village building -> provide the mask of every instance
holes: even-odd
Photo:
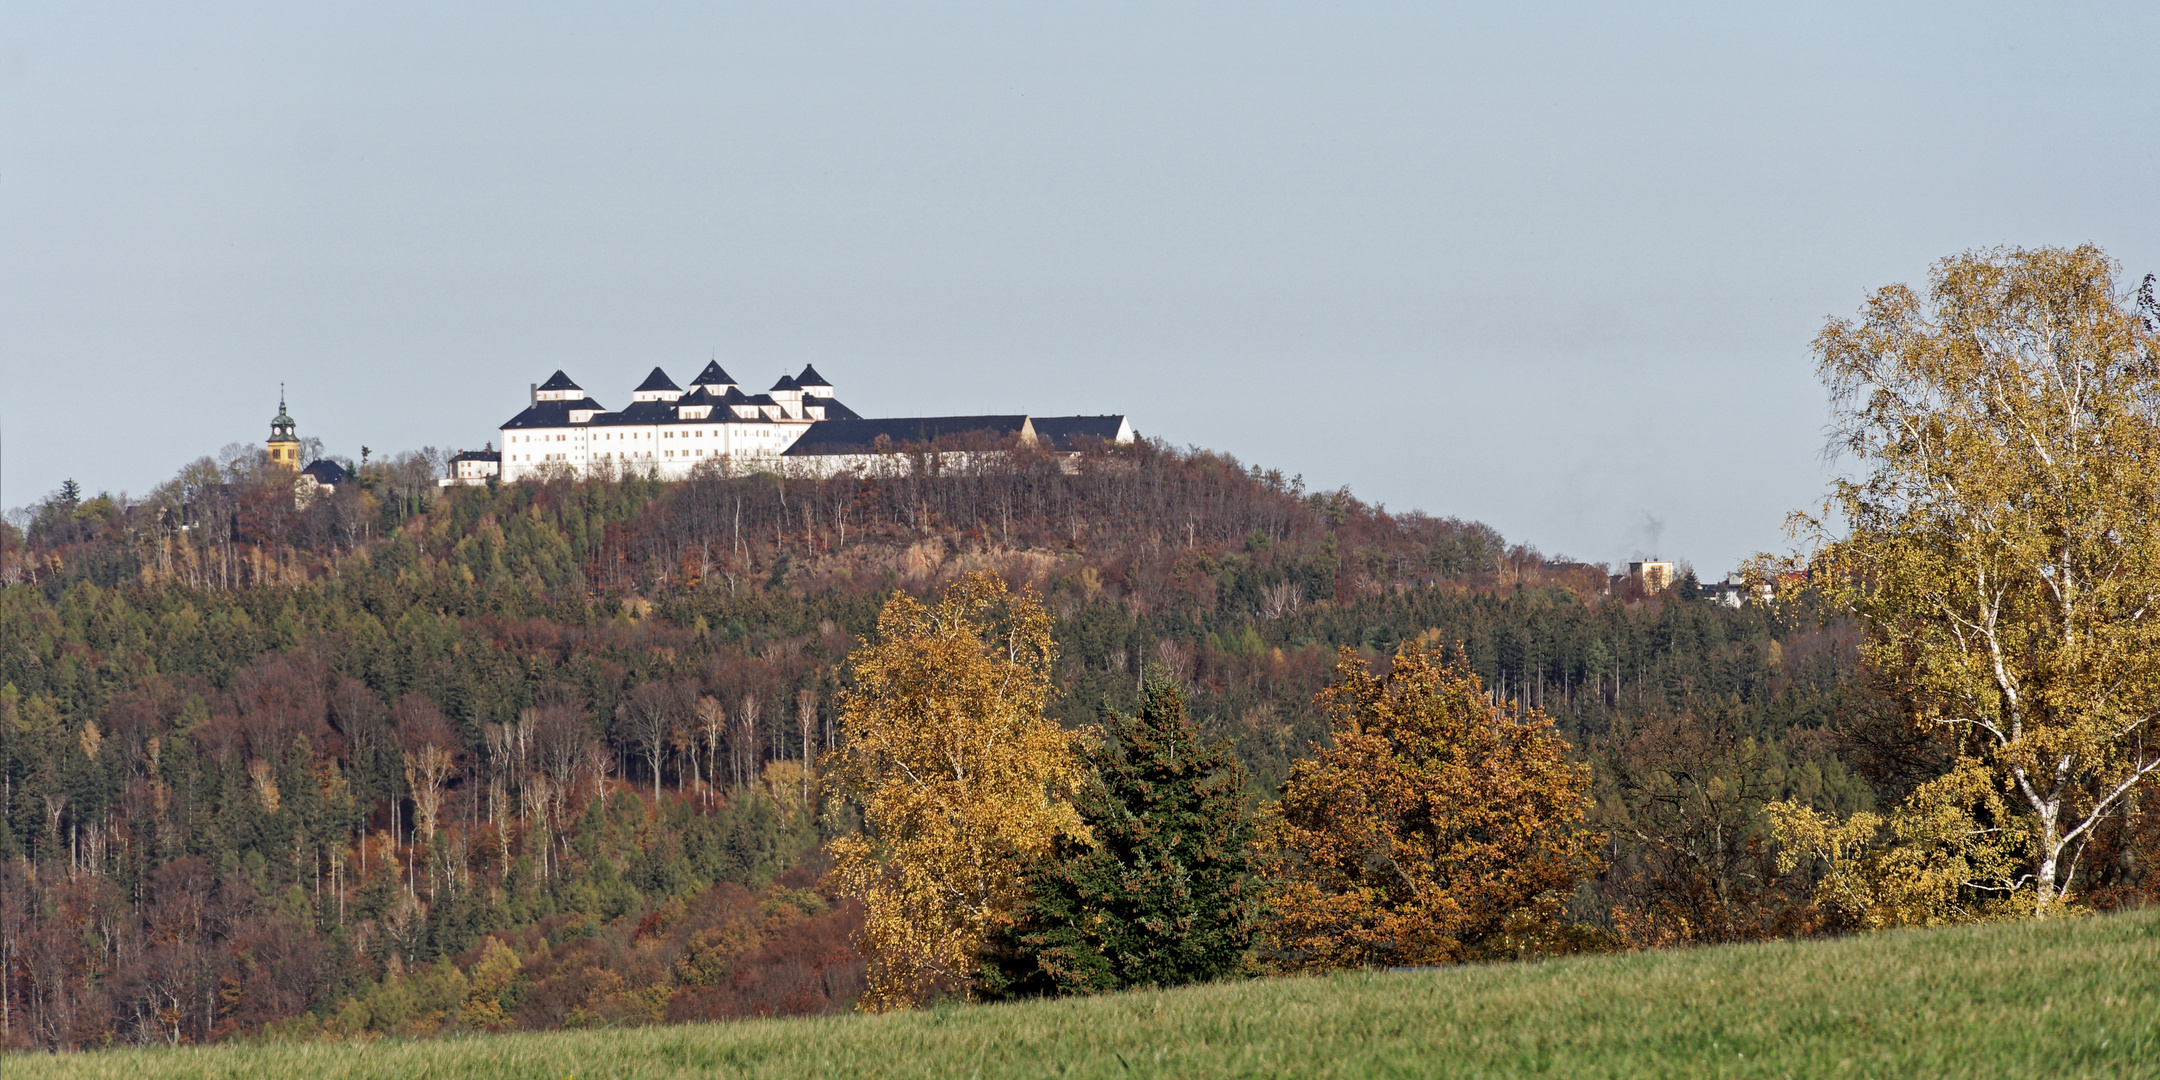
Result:
[[[490,478],[500,477],[502,454],[494,449],[494,443],[488,442],[482,451],[464,451],[451,458],[448,463],[448,476],[439,481],[441,487],[461,486],[478,486],[486,484]]]
[[[961,452],[978,453],[1011,443],[1073,452],[1090,441],[1129,442],[1135,437],[1125,416],[1035,418],[1025,415],[865,419],[838,400],[836,387],[809,364],[796,376],[782,376],[767,392],[748,394],[715,360],[683,389],[658,366],[633,391],[628,405],[611,411],[558,369],[546,382],[531,386],[528,406],[501,426],[501,449],[490,459],[456,458],[444,485],[483,483],[489,474],[510,482],[543,475],[637,474],[680,480],[707,462],[726,473],[768,471],[791,475],[826,476],[852,470],[884,474],[908,467],[893,454],[902,449],[966,444]]]

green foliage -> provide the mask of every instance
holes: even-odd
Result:
[[[1143,986],[1175,986],[1223,977],[1240,969],[1253,932],[1249,847],[1254,833],[1242,769],[1226,744],[1203,745],[1179,687],[1161,680],[1150,685],[1137,715],[1106,711],[1106,741],[1086,753],[1093,776],[1074,803],[1095,839],[1092,845],[1065,839],[1028,877],[1029,900],[1003,935],[983,982],[992,995],[1101,992]]]

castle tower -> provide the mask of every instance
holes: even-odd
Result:
[[[271,434],[267,442],[268,461],[273,466],[282,468],[289,472],[298,472],[299,441],[295,435],[293,419],[287,413],[282,383],[281,386],[279,412],[271,422]]]

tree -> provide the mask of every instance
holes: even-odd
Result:
[[[1030,590],[1014,595],[992,574],[978,572],[956,582],[934,608],[897,591],[879,613],[878,640],[853,654],[854,685],[840,705],[845,739],[830,777],[862,804],[865,832],[833,842],[836,880],[844,892],[863,901],[866,921],[858,942],[868,962],[867,987],[859,1007],[871,1011],[910,1007],[943,993],[971,992],[985,940],[1024,898],[1024,870],[1062,835],[1087,836],[1067,799],[1080,773],[1067,733],[1045,717],[1055,656],[1050,617]]]
[[[718,784],[717,754],[722,735],[726,725],[726,711],[720,701],[708,695],[699,697],[696,702],[697,732],[704,746],[707,757],[709,784]]]
[[[1838,443],[1865,468],[1862,477],[1834,485],[1829,505],[1851,528],[1845,539],[1830,538],[1826,520],[1797,519],[1823,543],[1813,579],[1832,599],[1856,612],[1867,631],[1863,657],[1885,676],[1913,724],[1942,733],[1957,754],[1948,774],[1922,788],[1884,844],[1922,838],[1939,853],[1918,862],[1973,870],[1969,876],[1932,871],[1939,888],[2023,898],[2042,917],[2071,900],[2080,856],[2096,830],[2160,765],[2151,719],[2160,708],[2160,336],[2117,285],[2119,267],[2095,247],[1973,251],[1935,264],[1926,297],[1901,284],[1874,292],[1860,320],[1831,319],[1814,343],[1821,376],[1831,391]],[[1788,838],[1798,841],[1832,827],[1788,810]],[[2002,844],[2015,840],[2022,857],[2000,859]],[[1949,901],[1939,898],[1909,907],[1937,912]],[[1916,863],[1908,858],[1874,861],[1888,868]]]
[[[417,693],[409,693],[400,697],[394,710],[397,732],[405,757],[404,776],[413,800],[421,835],[431,844],[436,835],[447,785],[454,772],[460,745],[434,700]]]
[[[637,751],[646,758],[652,773],[655,803],[660,797],[664,761],[672,738],[678,727],[695,707],[695,689],[693,684],[652,681],[637,686],[617,709],[616,732],[626,748]]]
[[[996,978],[1003,993],[1092,993],[1142,986],[1173,986],[1219,978],[1239,969],[1252,936],[1254,913],[1249,883],[1252,816],[1246,802],[1244,771],[1227,744],[1205,746],[1187,715],[1184,692],[1174,683],[1149,684],[1139,714],[1107,713],[1109,742],[1098,743],[1085,753],[1092,774],[1074,801],[1095,843],[1061,837],[1052,856],[1028,875],[1028,898],[1005,933]]]
[[[1589,767],[1567,760],[1567,745],[1542,711],[1494,705],[1477,677],[1460,658],[1447,665],[1415,641],[1396,656],[1386,676],[1375,676],[1352,650],[1340,650],[1334,681],[1315,698],[1332,723],[1333,744],[1294,764],[1273,820],[1267,823],[1264,854],[1273,921],[1268,930],[1273,960],[1287,968],[1305,970],[1450,963],[1485,957],[1570,951],[1592,943],[1592,932],[1564,924],[1564,905],[1577,883],[1598,869],[1603,838],[1580,828],[1588,808]]]

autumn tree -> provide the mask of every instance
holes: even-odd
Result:
[[[1990,897],[2018,896],[2025,909],[2044,917],[2073,899],[2080,856],[2099,828],[2160,766],[2152,719],[2160,709],[2160,334],[2118,282],[2119,267],[2098,248],[1974,251],[1936,263],[1925,295],[1901,284],[1875,291],[1858,320],[1831,319],[1813,345],[1831,395],[1839,446],[1861,467],[1857,478],[1835,483],[1828,508],[1850,533],[1830,535],[1831,514],[1798,521],[1822,546],[1813,565],[1815,586],[1856,613],[1867,631],[1863,657],[1886,677],[1913,725],[1940,733],[1956,755],[1947,773],[1920,786],[1890,815],[1841,823],[1786,806],[1781,812],[1788,844],[1820,855],[1831,868],[1828,884],[1863,924],[1945,919]]]
[[[1028,897],[1002,938],[995,979],[1002,993],[1092,993],[1142,986],[1174,986],[1222,977],[1239,969],[1251,940],[1255,913],[1249,874],[1254,823],[1246,800],[1244,771],[1227,744],[1206,745],[1188,716],[1184,691],[1171,682],[1149,684],[1137,715],[1107,712],[1106,739],[1084,753],[1091,772],[1073,801],[1094,842],[1067,837],[1028,875]]]
[[[1293,765],[1274,819],[1267,823],[1264,854],[1272,921],[1268,929],[1271,958],[1285,968],[1307,970],[1452,963],[1484,957],[1568,951],[1593,942],[1592,932],[1567,925],[1563,908],[1577,883],[1599,868],[1602,838],[1581,828],[1588,806],[1589,767],[1568,761],[1568,746],[1543,712],[1493,704],[1476,675],[1460,659],[1447,664],[1421,644],[1410,643],[1381,677],[1351,650],[1340,651],[1334,680],[1315,700],[1332,724],[1332,744]]]
[[[834,842],[836,880],[844,892],[863,901],[867,920],[858,942],[868,962],[867,987],[859,1007],[873,1011],[908,1007],[942,994],[971,992],[986,940],[1023,899],[1025,868],[1061,835],[1086,836],[1067,798],[1080,772],[1067,734],[1045,716],[1055,655],[1050,616],[1030,590],[1012,594],[996,576],[976,572],[955,583],[934,607],[896,592],[881,610],[876,640],[853,654],[854,685],[840,702],[845,740],[828,775],[862,804],[864,831]]]

